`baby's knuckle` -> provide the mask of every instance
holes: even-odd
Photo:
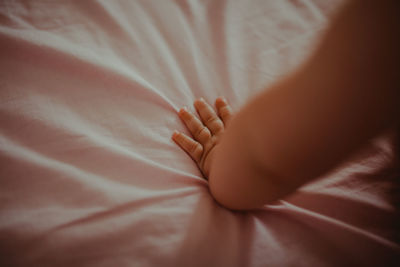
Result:
[[[202,146],[198,143],[194,143],[190,146],[189,151],[192,155],[193,154],[196,152],[200,151],[202,150]]]
[[[209,128],[203,127],[205,128],[201,128],[203,129],[199,132],[198,137],[201,138],[207,139],[211,137],[211,134],[209,130],[207,129]]]
[[[199,126],[196,130],[195,132],[195,136],[199,136],[197,135],[201,134],[202,130],[203,132],[204,127]]]
[[[201,127],[197,129],[195,133],[195,137],[197,138],[201,136],[205,129],[205,127]]]
[[[230,114],[230,110],[226,107],[224,109],[223,107],[220,111],[221,115],[224,116],[228,116]]]
[[[213,123],[214,125],[214,129],[215,128],[219,130],[223,129],[224,127],[224,126],[223,122],[219,119],[217,121],[216,119]]]
[[[209,116],[211,117],[207,118],[206,123],[209,124],[216,122],[218,122],[219,119],[218,118],[214,116]]]

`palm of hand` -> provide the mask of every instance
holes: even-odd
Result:
[[[216,98],[215,104],[217,112],[207,103],[201,98],[194,102],[194,106],[200,118],[198,118],[185,107],[181,109],[178,114],[188,129],[192,136],[192,137],[187,136],[186,134],[175,131],[171,138],[196,162],[196,163],[207,180],[210,172],[210,166],[212,161],[215,148],[223,134],[225,128],[232,116],[232,110],[224,98]]]

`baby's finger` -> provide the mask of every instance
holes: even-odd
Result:
[[[189,130],[193,137],[203,145],[208,142],[211,136],[211,134],[208,128],[204,126],[202,122],[193,114],[186,109],[187,108],[182,108],[179,112],[179,116],[183,121]]]
[[[174,131],[172,138],[193,160],[197,163],[199,163],[200,162],[203,151],[203,147],[202,145],[186,135],[177,131]]]
[[[195,101],[194,105],[203,123],[210,129],[211,133],[215,135],[216,134],[220,131],[224,129],[223,124],[221,120],[217,115],[211,106],[207,103],[206,103],[204,99],[200,98],[200,99]]]
[[[225,125],[228,123],[232,116],[233,112],[231,108],[225,99],[221,97],[220,97],[216,99],[216,103],[215,103],[218,113],[222,120]]]

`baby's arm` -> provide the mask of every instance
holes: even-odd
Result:
[[[211,164],[209,180],[211,192],[217,201],[228,208],[237,209],[249,209],[259,207],[285,196],[303,184],[319,176],[333,168],[352,152],[361,146],[368,140],[399,121],[399,91],[400,85],[398,75],[400,58],[399,49],[399,4],[394,1],[367,1],[351,1],[342,11],[336,19],[314,55],[298,72],[252,100],[234,117],[225,132],[220,144],[215,148],[214,158]]]

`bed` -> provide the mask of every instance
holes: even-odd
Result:
[[[250,98],[300,65],[312,52],[342,1],[307,0],[269,1],[45,1],[2,0],[0,4],[0,266],[298,266],[395,266],[400,259],[398,161],[395,151],[393,133],[388,133],[375,139],[335,170],[276,203],[248,212],[230,211],[218,205],[209,193],[207,183],[192,160],[170,140],[174,129],[187,132],[176,114],[180,107],[190,106],[196,98],[202,97],[211,103],[219,96],[225,96],[236,111]]]

